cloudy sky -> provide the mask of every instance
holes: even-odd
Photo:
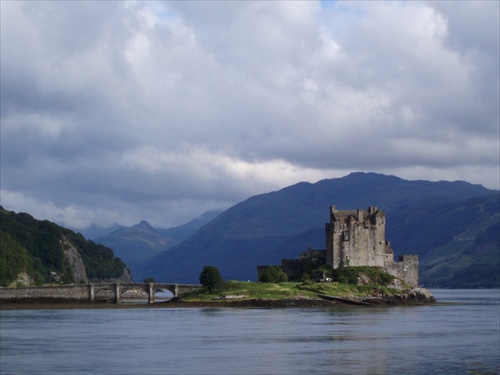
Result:
[[[199,1],[182,2],[88,1],[1,1],[1,203],[6,209],[28,212],[37,217],[82,230],[92,223],[133,225],[143,219],[158,227],[177,226],[210,209],[226,208],[253,195],[276,190],[298,182],[340,177],[357,170],[393,174],[406,179],[463,180],[499,189],[499,1],[474,1],[451,2],[347,1],[324,2],[308,1]]]

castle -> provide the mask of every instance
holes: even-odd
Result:
[[[385,227],[386,221],[384,212],[376,207],[369,207],[367,211],[362,209],[354,210],[337,210],[335,206],[330,206],[330,222],[325,224],[326,250],[309,250],[301,254],[299,259],[283,259],[281,267],[290,279],[300,277],[304,274],[306,265],[311,263],[316,267],[325,264],[334,269],[345,266],[369,266],[378,267],[402,280],[411,287],[418,287],[418,255],[401,255],[398,262],[394,261],[394,254],[389,241],[385,241]],[[267,266],[258,266],[259,278],[261,273]]]

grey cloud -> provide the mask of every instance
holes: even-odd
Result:
[[[85,221],[154,219],[158,222],[178,224],[205,209],[225,207],[254,194],[279,188],[300,180],[334,177],[352,170],[397,171],[409,179],[413,173],[420,178],[444,175],[467,180],[472,166],[488,172],[498,168],[498,3],[486,2],[443,3],[439,2],[339,2],[325,10],[316,2],[75,2],[2,2],[1,104],[2,188],[22,210],[29,203],[46,215],[75,220],[75,207],[85,212]],[[474,174],[475,181],[495,187],[498,171],[485,176]]]

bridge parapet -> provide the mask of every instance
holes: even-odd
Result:
[[[127,291],[134,290],[140,290],[145,292],[148,296],[148,303],[154,303],[154,295],[161,290],[169,290],[176,298],[188,292],[201,288],[201,285],[191,284],[148,283],[91,283],[90,284],[47,286],[39,287],[0,288],[0,301],[18,300],[25,299],[35,300],[39,299],[52,300],[86,300],[94,302],[98,293],[105,290],[111,294],[115,303],[121,303],[121,295]]]

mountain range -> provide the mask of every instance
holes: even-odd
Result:
[[[499,286],[499,273],[500,233],[497,229],[500,221],[500,195],[498,191],[461,181],[452,182],[408,181],[397,177],[371,173],[354,173],[341,178],[323,180],[313,184],[302,182],[277,191],[254,196],[226,210],[180,243],[161,252],[135,267],[133,274],[135,281],[149,276],[164,282],[196,282],[200,272],[205,265],[217,266],[225,279],[244,280],[255,280],[257,265],[280,264],[281,259],[297,258],[300,253],[308,248],[325,249],[324,225],[329,219],[329,206],[334,205],[339,209],[353,209],[377,206],[385,212],[387,220],[386,235],[396,254],[419,254],[421,263],[421,282],[428,286],[459,287],[482,287]]]
[[[139,223],[130,227],[120,226],[115,230],[104,236],[92,239],[96,242],[114,249],[115,256],[120,257],[127,265],[133,276],[138,266],[138,265],[160,253],[169,249],[181,243],[200,228],[211,221],[223,211],[218,210],[214,210],[206,212],[185,224],[171,228],[166,229],[156,228],[150,225],[147,221],[143,220]],[[136,277],[135,280],[140,281]]]
[[[329,206],[334,205],[339,209],[355,209],[376,206],[382,209],[386,216],[386,239],[390,241],[396,256],[403,254],[418,254],[420,261],[420,282],[428,287],[455,287],[459,288],[500,287],[500,192],[461,181],[452,182],[408,181],[397,177],[371,173],[353,173],[342,178],[328,179],[313,183],[302,182],[276,191],[251,197],[222,212],[216,211],[208,212],[184,225],[166,229],[155,228],[144,220],[131,227],[114,226],[115,230],[92,241],[79,234],[50,222],[36,220],[28,214],[9,212],[0,207],[1,223],[0,281],[2,285],[9,285],[23,269],[38,283],[43,283],[54,271],[70,282],[78,282],[83,279],[73,274],[73,268],[66,265],[67,256],[78,252],[86,269],[87,279],[116,278],[125,272],[125,262],[136,282],[152,276],[157,282],[197,283],[200,272],[206,264],[216,266],[226,280],[256,280],[258,265],[279,265],[282,259],[297,258],[306,248],[325,249],[324,225],[329,219]],[[97,228],[94,232],[104,234],[104,228]]]

